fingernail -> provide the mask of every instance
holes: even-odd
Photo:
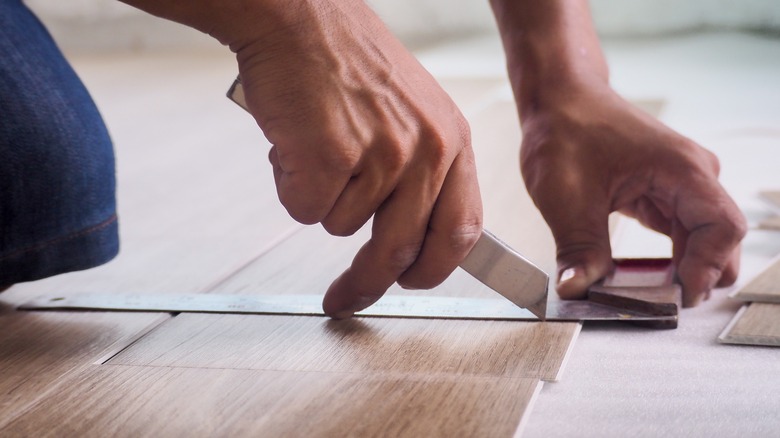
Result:
[[[696,307],[708,298],[706,292],[701,292],[692,295],[692,296],[684,294],[683,297],[683,307],[688,308]]]
[[[558,282],[559,285],[566,282],[570,280],[576,276],[576,268],[572,267],[571,267],[561,272]]]
[[[585,269],[580,266],[576,266],[567,268],[560,273],[556,287],[558,294],[564,299],[573,299],[584,298],[588,285],[588,281]]]

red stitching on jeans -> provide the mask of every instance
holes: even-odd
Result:
[[[106,220],[96,225],[73,234],[66,235],[55,239],[40,243],[34,246],[20,249],[0,257],[0,260],[4,260],[28,252],[34,251],[66,241],[75,239],[103,228],[107,227],[117,220],[117,215],[115,214]]]

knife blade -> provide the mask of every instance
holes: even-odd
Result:
[[[546,317],[549,278],[546,273],[495,236],[487,230],[483,230],[481,235],[474,247],[459,266],[477,279],[519,307],[525,308],[544,321]]]
[[[546,319],[549,277],[545,272],[500,240],[487,230],[483,230],[481,235],[474,247],[459,266],[484,284],[518,306],[527,309],[542,320]],[[227,97],[248,112],[242,85],[238,77],[227,92]]]

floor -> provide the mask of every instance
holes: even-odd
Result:
[[[248,293],[260,289],[294,293],[320,287],[325,278],[336,276],[365,232],[352,239],[330,238],[316,227],[302,228],[289,219],[277,201],[265,155],[267,144],[250,118],[223,96],[235,73],[234,61],[224,53],[76,56],[72,60],[102,110],[116,142],[123,251],[116,261],[98,269],[16,286],[1,295],[3,332],[24,331],[25,336],[2,340],[3,350],[18,353],[2,369],[27,369],[21,382],[9,376],[1,381],[0,427],[17,434],[42,432],[34,419],[54,413],[54,406],[84,406],[85,411],[55,416],[69,431],[100,431],[131,435],[144,429],[110,429],[132,417],[95,419],[91,429],[78,422],[100,401],[133,410],[145,394],[121,388],[149,387],[171,397],[198,397],[188,382],[214,378],[213,370],[226,370],[202,390],[215,391],[220,382],[255,382],[246,389],[226,395],[201,414],[201,420],[262,412],[251,391],[277,391],[282,399],[285,386],[309,385],[324,395],[334,395],[313,370],[299,381],[283,372],[261,384],[253,373],[267,357],[237,341],[267,329],[250,318],[239,324],[220,317],[188,317],[153,314],[93,314],[91,325],[67,323],[78,316],[68,313],[18,317],[13,307],[39,294],[88,292],[175,293],[179,292]],[[511,391],[529,394],[530,406],[500,404],[492,411],[521,413],[524,436],[686,435],[695,436],[765,436],[779,431],[780,349],[717,345],[716,338],[740,306],[722,292],[698,308],[684,311],[677,331],[650,331],[625,325],[585,324],[567,359],[564,372],[539,390],[518,365]],[[780,157],[780,40],[748,34],[702,34],[647,40],[605,42],[614,86],[631,100],[664,101],[662,120],[717,153],[721,159],[723,182],[753,224],[773,213],[756,195],[760,189],[780,187],[777,165]],[[543,223],[523,192],[515,157],[519,136],[498,40],[489,36],[420,50],[419,58],[451,93],[472,124],[482,187],[509,187],[485,193],[486,225],[549,272],[554,265],[554,250]],[[503,401],[508,396],[487,385],[492,357],[475,352],[473,367],[488,367],[476,378],[471,374],[458,385],[447,379],[409,387],[413,394],[457,394],[477,400],[481,390]],[[753,229],[743,243],[742,283],[780,252],[780,233]],[[669,243],[624,220],[613,240],[619,256],[666,255]],[[370,325],[391,338],[368,338],[359,342],[403,343],[412,326],[429,334],[437,331],[418,322],[391,328]],[[337,388],[364,385],[381,394],[390,383],[347,378],[330,381]],[[483,417],[503,427],[499,434],[516,433],[519,416]],[[187,424],[167,423],[164,417],[150,419],[149,427],[168,425],[168,431],[185,432]],[[230,351],[186,348],[199,339],[226,347]],[[449,292],[467,290],[465,277],[455,275]],[[106,375],[88,365],[111,362],[116,374]],[[476,326],[490,340],[505,328]],[[175,407],[151,404],[149,408],[176,416]],[[70,377],[73,388],[57,388],[58,376]],[[303,328],[295,324],[284,329],[289,341]],[[384,359],[393,372],[407,372],[403,364]],[[58,333],[42,343],[35,333]],[[283,256],[268,257],[269,251],[285,249]],[[209,429],[240,433],[254,429]],[[195,364],[207,363],[212,372],[202,371]],[[115,393],[126,394],[124,401],[111,399]],[[38,391],[37,399],[24,398],[31,391]],[[444,327],[444,332],[455,333],[462,328]],[[236,427],[258,426],[234,421]],[[456,409],[476,409],[465,403]],[[377,403],[367,395],[363,403]]]

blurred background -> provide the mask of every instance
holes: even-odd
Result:
[[[185,28],[148,15],[115,0],[27,0],[28,4],[46,24],[66,52],[162,49],[188,49],[219,48],[218,44],[210,38]],[[780,35],[780,0],[591,0],[591,7],[601,36],[628,37],[686,33],[704,30],[744,30]],[[447,39],[494,33],[495,27],[487,0],[368,0],[391,28],[408,46],[416,48]]]

